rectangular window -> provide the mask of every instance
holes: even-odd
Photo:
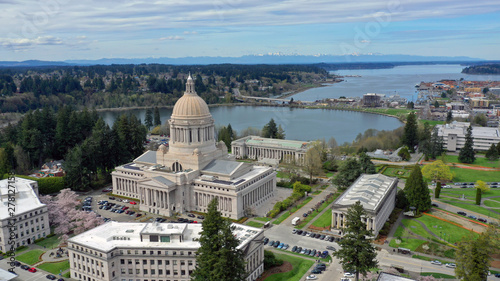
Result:
[[[143,274],[146,275],[148,274],[148,270],[147,269],[143,269]]]
[[[158,235],[150,235],[150,242],[158,242]]]
[[[162,265],[162,260],[158,260],[158,265]]]
[[[170,242],[170,236],[161,236],[160,238],[161,240],[159,241],[164,242]]]
[[[155,264],[155,260],[150,260],[150,264],[153,265]]]

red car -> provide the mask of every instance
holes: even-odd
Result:
[[[37,270],[37,269],[33,267],[33,268],[28,269],[29,272],[35,273]]]
[[[133,205],[134,205],[138,204],[134,201],[130,201],[129,203]]]
[[[120,209],[125,210],[129,209],[129,207],[127,206],[125,206]]]

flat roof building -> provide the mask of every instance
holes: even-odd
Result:
[[[90,281],[132,280],[136,281],[167,280],[173,280],[186,281],[191,279],[191,275],[196,266],[196,252],[200,246],[199,239],[203,224],[167,223],[146,223],[108,222],[68,240],[68,247],[71,277],[75,279]],[[264,270],[263,265],[264,253],[262,240],[264,236],[262,229],[236,224],[232,224],[233,233],[240,243],[238,247],[244,254],[248,276],[247,281],[256,280]]]
[[[457,122],[455,121],[450,124],[440,125],[436,125],[436,129],[438,130],[438,136],[443,137],[444,147],[446,149],[449,151],[457,151],[464,147],[465,141],[465,136],[470,123],[462,122]],[[497,145],[500,141],[500,132],[498,128],[486,127],[476,127],[472,127],[473,147],[476,150],[482,151],[486,151],[490,148],[491,144]]]
[[[294,162],[299,165],[303,163],[306,152],[311,142],[306,141],[302,141],[279,139],[265,138],[257,136],[247,136],[234,141],[231,144],[232,154],[238,159],[243,159],[245,158],[257,160],[273,159],[281,161]]]
[[[5,179],[0,181],[0,252],[8,252],[12,246],[15,248],[25,245],[32,244],[37,239],[44,237],[50,233],[47,206],[39,201],[38,196],[38,185],[36,181],[16,177],[14,180]],[[12,237],[15,242],[9,242]],[[14,200],[9,198],[16,198]]]
[[[375,237],[388,219],[395,206],[398,179],[379,174],[367,175],[369,174],[363,174],[338,198],[334,201],[332,208],[332,229],[341,230],[345,227],[346,216],[347,210],[359,200],[368,215],[363,221],[367,224],[367,229],[372,231]]]

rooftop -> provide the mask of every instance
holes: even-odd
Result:
[[[305,149],[311,143],[309,142],[290,140],[278,139],[264,138],[256,136],[250,136],[237,140],[233,141],[238,143],[245,142],[246,144],[267,147],[279,148],[300,149]]]
[[[439,132],[439,135],[443,135],[456,134],[460,136],[465,135],[470,123],[464,122],[457,122],[455,121],[450,124],[440,125],[435,125]],[[500,138],[500,132],[498,128],[490,127],[478,127],[472,126],[472,136],[475,138]]]
[[[379,174],[367,175],[363,174],[335,201],[335,205],[349,206],[354,204],[358,201],[360,201],[364,209],[370,211],[376,211],[378,206],[389,191],[391,186],[398,181],[398,179]]]
[[[184,223],[168,223],[114,222],[109,222],[69,239],[69,242],[80,244],[101,251],[107,252],[117,248],[147,248],[156,249],[160,248],[165,249],[192,249],[196,250],[200,245],[198,241],[202,228],[202,224]],[[233,233],[240,241],[239,247],[243,246],[248,242],[255,238],[262,230],[258,228],[232,223]],[[151,242],[147,239],[141,239],[141,235],[159,235],[175,237],[182,235],[182,239],[172,239],[168,242]]]
[[[0,181],[0,220],[6,219],[11,217],[9,213],[8,206],[9,190],[15,190],[15,199],[16,197],[15,206],[15,214],[19,215],[24,213],[46,205],[40,202],[37,195],[33,189],[32,185],[37,185],[36,181],[20,178],[16,177],[14,182],[9,189],[9,183],[7,179]],[[12,191],[9,193],[12,194]]]

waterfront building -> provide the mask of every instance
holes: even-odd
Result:
[[[234,141],[231,144],[231,150],[233,155],[238,159],[252,159],[260,161],[264,161],[267,159],[274,159],[279,161],[292,162],[298,165],[303,165],[306,152],[311,142],[279,139],[264,138],[256,136],[247,136]]]
[[[382,94],[370,93],[366,93],[368,94],[364,94],[362,100],[362,105],[366,107],[376,107],[381,105],[382,101],[382,97],[384,97],[386,96]]]
[[[189,76],[184,94],[175,104],[169,123],[171,135],[169,145],[160,145],[157,151],[147,151],[132,162],[117,167],[112,174],[113,188],[114,194],[132,198],[139,200],[141,211],[167,216],[190,211],[206,212],[209,202],[217,196],[219,203],[219,210],[223,216],[238,219],[251,213],[257,208],[274,196],[276,185],[276,175],[272,168],[252,165],[252,164],[234,161],[233,157],[228,155],[227,148],[222,141],[216,142],[214,121],[204,100],[196,94],[193,79]]]
[[[338,198],[334,202],[332,208],[332,229],[337,230],[342,230],[345,226],[347,210],[359,200],[368,216],[362,219],[367,224],[367,229],[372,231],[374,237],[376,237],[389,217],[395,206],[398,179],[379,174],[375,174],[371,175],[363,174]]]
[[[126,281],[130,280],[139,281],[165,281],[169,280],[188,281],[196,265],[196,252],[200,246],[199,240],[202,224],[168,223],[108,222],[68,240],[68,249],[71,277],[78,280],[93,281]],[[264,271],[264,253],[263,246],[264,230],[239,224],[232,224],[232,231],[240,243],[238,247],[244,254],[248,276],[246,281],[256,280]]]
[[[449,151],[457,151],[464,147],[465,141],[465,136],[470,123],[464,122],[457,122],[455,121],[450,124],[440,125],[436,125],[436,129],[438,130],[438,136],[443,137],[444,147],[446,149]],[[472,127],[473,146],[474,150],[482,151],[486,151],[490,148],[491,144],[497,145],[500,141],[500,132],[498,127],[494,128],[490,127]]]
[[[6,179],[0,181],[0,222],[1,226],[0,231],[0,251],[5,252],[9,251],[12,245],[16,248],[25,245],[32,244],[36,240],[47,236],[50,232],[47,206],[39,201],[38,196],[38,185],[36,181],[16,177],[13,183]],[[14,244],[9,241],[10,237],[14,237]],[[9,199],[10,198],[15,198],[15,200]],[[15,227],[11,226],[15,223]]]

